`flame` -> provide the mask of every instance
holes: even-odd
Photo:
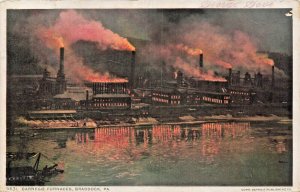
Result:
[[[58,37],[57,39],[59,47],[65,47],[64,42],[62,37]]]
[[[274,66],[274,60],[268,58],[265,60],[266,64],[273,66]]]
[[[232,64],[229,63],[221,60],[218,60],[218,62],[217,60],[215,64],[219,66],[223,67],[227,69],[232,68]]]
[[[201,49],[197,48],[191,48],[186,45],[185,45],[181,43],[179,44],[178,44],[174,46],[172,46],[178,50],[182,51],[192,56],[196,56],[203,53],[203,51]]]
[[[62,36],[58,35],[53,31],[51,30],[46,30],[45,28],[41,28],[37,30],[37,32],[41,41],[46,44],[47,47],[55,50],[60,47],[65,47],[64,40],[64,38]]]
[[[84,80],[91,82],[112,82],[116,83],[114,82],[123,83],[128,82],[128,80],[123,78],[114,78],[107,76],[100,76],[98,77],[88,77]]]
[[[256,56],[257,54],[258,62],[259,62],[265,65],[272,66],[274,65],[274,60],[269,58],[268,54],[264,53],[257,53]]]

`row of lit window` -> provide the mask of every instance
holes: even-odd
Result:
[[[231,91],[231,94],[235,94],[244,95],[248,95],[250,94],[245,92]]]
[[[153,93],[153,96],[168,97],[169,97],[169,95],[157,93]]]
[[[126,89],[124,88],[96,88],[96,91],[109,91],[107,90],[114,91],[126,91]]]
[[[152,100],[155,101],[163,103],[168,103],[168,100],[166,99],[164,99],[153,97]]]
[[[126,103],[95,103],[94,106],[97,107],[101,107],[116,106],[128,106],[128,104]]]
[[[172,94],[171,99],[180,99],[180,96],[178,95],[173,95]]]
[[[171,104],[180,104],[180,101],[178,100],[179,101],[175,100],[171,100]]]
[[[205,101],[211,102],[214,103],[223,103],[223,101],[219,99],[208,97],[204,96],[203,99]]]
[[[118,100],[117,101],[123,100],[124,102],[124,99],[119,99],[121,98],[115,99],[107,99],[109,98],[102,99],[94,98],[93,101],[96,102],[110,102]]]

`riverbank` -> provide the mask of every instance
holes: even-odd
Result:
[[[31,130],[45,130],[68,129],[91,129],[105,127],[136,127],[156,125],[162,125],[160,124],[169,125],[194,125],[206,123],[223,122],[258,122],[272,121],[284,124],[291,124],[293,120],[288,117],[283,117],[275,115],[263,116],[252,116],[234,117],[228,114],[228,115],[201,116],[197,117],[191,116],[185,116],[166,120],[151,118],[142,118],[138,119],[134,122],[116,122],[100,121],[96,121],[92,119],[85,119],[69,121],[61,120],[44,121],[36,120],[26,120],[22,119],[22,122],[17,130],[21,127],[25,127]]]

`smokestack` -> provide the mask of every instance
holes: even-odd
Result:
[[[89,96],[89,92],[90,91],[86,90],[86,108],[88,108]]]
[[[229,68],[228,71],[228,84],[231,85],[232,79],[232,68]]]
[[[89,92],[90,91],[86,90],[86,101],[90,100],[89,99]]]
[[[276,66],[272,65],[272,80],[271,85],[273,89],[275,85],[275,74],[274,69],[275,71],[275,67]]]
[[[57,94],[61,94],[65,92],[66,90],[66,83],[64,71],[64,47],[61,47],[60,50],[60,67],[57,74],[56,85],[56,92]]]
[[[61,47],[60,50],[60,69],[59,69],[61,74],[64,74],[64,47]]]
[[[203,68],[203,53],[200,53],[199,63],[199,67],[202,68]]]
[[[132,51],[131,63],[131,67],[130,78],[129,77],[130,81],[131,88],[134,88],[135,84],[134,80],[135,82],[135,56],[136,52],[134,51]]]
[[[240,71],[238,71],[237,74],[237,84],[240,84]]]

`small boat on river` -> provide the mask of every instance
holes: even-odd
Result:
[[[26,186],[39,185],[44,185],[47,181],[46,179],[48,178],[64,172],[62,169],[58,169],[57,167],[58,165],[54,163],[54,165],[50,166],[46,165],[43,169],[39,169],[40,160],[43,155],[40,153],[27,153],[13,152],[8,152],[6,155],[7,157],[6,178],[6,184],[9,185],[15,185],[13,186],[22,185]],[[14,161],[29,160],[34,158],[37,158],[33,166],[29,165],[19,166],[14,166],[12,165]]]

